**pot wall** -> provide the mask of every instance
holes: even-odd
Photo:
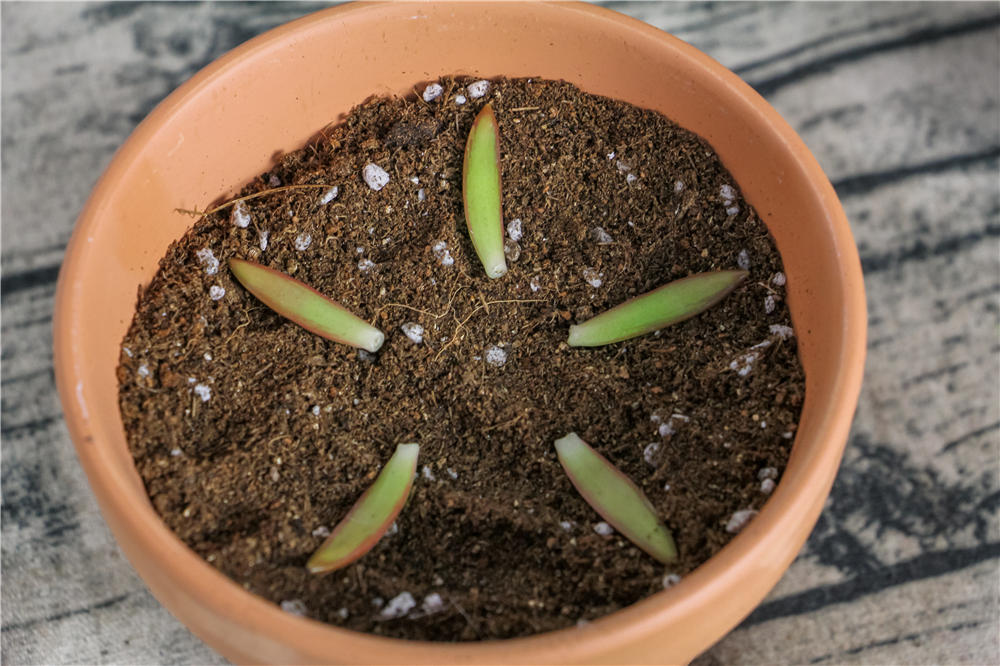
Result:
[[[731,629],[765,596],[797,553],[816,520],[838,466],[858,395],[864,356],[865,316],[860,266],[846,220],[829,183],[799,139],[766,103],[741,81],[705,55],[651,27],[615,13],[586,5],[491,3],[449,4],[355,4],[321,12],[264,34],[216,61],[168,97],[130,137],[102,178],[78,221],[59,280],[55,323],[57,380],[70,431],[108,523],[129,559],[157,597],[206,642],[234,661],[302,663],[370,661],[420,663],[545,662],[687,662]],[[457,645],[408,643],[362,635],[294,617],[244,591],[186,548],[159,520],[148,501],[128,451],[117,406],[116,368],[120,343],[134,312],[137,287],[152,279],[160,256],[194,221],[175,208],[203,208],[230,195],[271,164],[276,151],[292,151],[372,94],[409,94],[416,84],[449,74],[567,79],[585,90],[660,111],[710,141],[772,232],[785,263],[790,304],[807,378],[806,403],[788,470],[761,515],[729,546],[676,587],[583,628],[503,642]]]

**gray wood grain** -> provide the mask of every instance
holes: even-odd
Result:
[[[830,3],[784,4],[635,2],[606,4],[675,34],[708,53],[754,85],[803,136],[840,193],[861,251],[870,311],[870,342],[865,384],[845,461],[825,511],[805,548],[769,598],[737,629],[697,660],[701,664],[900,663],[1000,663],[1000,479],[1000,10],[996,3]],[[76,215],[113,152],[157,102],[208,62],[250,37],[320,7],[314,4],[4,4],[2,8],[2,286],[2,652],[7,663],[224,663],[155,602],[121,555],[103,523],[68,440],[54,388],[51,364],[51,312],[55,278]]]

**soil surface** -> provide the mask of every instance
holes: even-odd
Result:
[[[708,143],[659,114],[581,92],[567,83],[536,80],[494,80],[483,97],[474,98],[465,79],[446,80],[439,98],[371,99],[303,150],[283,157],[244,191],[244,195],[290,185],[323,185],[273,192],[203,218],[167,252],[153,281],[140,292],[137,313],[122,345],[119,401],[131,450],[157,512],[190,547],[244,587],[296,613],[364,632],[415,639],[455,641],[522,636],[592,620],[657,592],[708,559],[732,538],[749,510],[760,509],[784,467],[804,396],[804,381],[786,304],[781,261],[768,232]],[[664,567],[619,535],[594,530],[601,519],[575,491],[555,456],[553,440],[575,431],[640,485],[677,539],[679,561]],[[600,348],[578,349],[565,345],[569,326],[676,278],[740,266],[752,274],[734,293],[706,313],[657,333]],[[310,575],[304,563],[365,489],[400,442],[420,442],[420,471],[411,497],[392,530],[362,560],[326,576]],[[485,102],[492,102],[501,128],[505,222],[515,221],[506,276],[488,280],[468,240],[461,200],[463,147],[473,119]],[[375,355],[316,337],[273,313],[242,288],[225,267],[229,257],[253,259],[303,280],[385,331],[386,343]],[[373,190],[361,176],[369,162],[387,171],[389,184]],[[416,343],[401,328],[411,322],[424,328]]]

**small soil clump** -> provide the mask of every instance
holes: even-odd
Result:
[[[157,511],[183,541],[230,578],[287,610],[355,630],[410,639],[459,641],[523,636],[592,620],[655,593],[717,553],[765,501],[786,463],[804,396],[804,381],[786,304],[781,261],[767,230],[709,144],[657,113],[582,92],[567,83],[526,79],[489,82],[447,78],[440,96],[370,99],[305,149],[288,155],[244,190],[243,196],[289,186],[206,216],[168,250],[152,282],[140,292],[136,316],[124,340],[118,373],[122,416],[136,465]],[[680,560],[666,568],[609,528],[574,489],[555,456],[553,441],[573,430],[638,483],[675,536]],[[746,267],[751,275],[735,292],[704,314],[654,334],[594,349],[567,348],[567,328],[643,292],[693,273]],[[414,492],[392,530],[360,561],[326,576],[309,575],[304,563],[367,487],[400,442],[422,445]],[[235,282],[225,263],[233,256],[257,261],[300,279],[386,332],[386,343],[376,355],[327,341],[277,316]],[[464,142],[476,114],[489,101],[500,123],[508,274],[487,279],[466,234],[461,194]]]

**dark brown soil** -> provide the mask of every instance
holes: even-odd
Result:
[[[656,113],[580,92],[569,84],[535,80],[494,81],[486,97],[455,104],[467,81],[448,81],[439,100],[375,98],[356,109],[317,144],[288,156],[246,189],[244,195],[287,184],[337,184],[338,198],[320,205],[325,188],[287,190],[246,201],[250,227],[234,226],[229,209],[201,220],[169,250],[151,284],[142,292],[118,370],[121,412],[138,469],[160,516],[189,546],[244,587],[295,612],[356,630],[406,638],[450,641],[523,636],[597,618],[663,589],[665,574],[685,575],[730,541],[733,514],[763,505],[762,470],[783,470],[804,396],[804,378],[788,326],[781,262],[769,234],[709,145]],[[680,560],[666,568],[619,536],[595,533],[600,518],[576,493],[555,457],[553,440],[575,430],[637,482],[674,533]],[[713,310],[656,334],[591,350],[566,347],[568,326],[672,279],[749,264],[751,278]],[[523,220],[519,256],[502,279],[487,280],[467,238],[461,204],[461,171],[465,138],[477,111],[490,100],[501,125],[505,220]],[[323,578],[308,574],[303,565],[379,471],[398,443],[419,442],[421,475],[395,529],[359,562]],[[307,282],[386,331],[386,345],[374,356],[320,338],[276,316],[236,283],[224,264],[229,257],[252,258]],[[392,179],[380,192],[367,187],[360,174],[369,161],[386,168]],[[389,601],[406,591],[418,605],[402,619],[382,616]],[[408,321],[424,326],[423,343],[415,344],[400,329]],[[507,356],[502,367],[487,363],[487,350],[497,345]],[[443,603],[436,613],[421,611],[423,600],[436,592]],[[214,274],[203,252],[205,247],[222,263]],[[443,265],[438,242],[444,241],[454,265]],[[221,300],[209,298],[213,286],[226,290]]]

